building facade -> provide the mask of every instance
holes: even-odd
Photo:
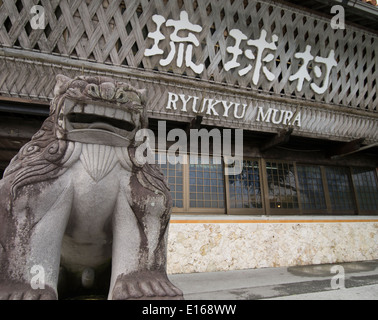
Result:
[[[170,184],[174,205],[171,223],[168,270],[172,273],[198,272],[378,259],[378,32],[378,9],[374,4],[334,1],[208,0],[204,1],[168,0],[85,0],[57,0],[51,1],[1,0],[0,5],[0,169],[4,169],[23,144],[36,132],[47,115],[57,73],[72,77],[83,75],[108,76],[148,90],[149,129],[154,135],[155,157]]]

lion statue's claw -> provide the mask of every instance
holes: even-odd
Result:
[[[165,275],[153,273],[148,274],[144,273],[138,274],[140,275],[132,274],[127,276],[123,275],[118,278],[114,287],[112,299],[115,300],[163,300],[167,299],[172,300],[183,300],[183,292],[173,285]]]
[[[51,288],[39,289],[32,289],[29,284],[17,284],[15,285],[8,285],[4,286],[0,285],[1,289],[0,290],[0,300],[57,300],[57,294]]]

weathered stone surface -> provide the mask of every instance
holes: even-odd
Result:
[[[50,115],[40,130],[12,161],[0,183],[0,299],[22,299],[57,298],[59,269],[65,274],[59,281],[64,285],[78,290],[96,288],[109,288],[108,299],[147,298],[182,298],[182,293],[169,282],[166,276],[166,246],[172,201],[166,181],[157,166],[142,162],[134,155],[138,144],[135,140],[136,131],[147,126],[145,102],[145,92],[104,77],[80,77],[73,79],[58,75]],[[98,283],[105,279],[105,271],[111,262],[111,275],[110,284]],[[44,286],[38,294],[32,289],[33,284]],[[142,286],[135,293],[129,291],[134,286]],[[37,266],[41,272],[33,275],[33,269]]]
[[[296,223],[271,221],[270,223],[180,223],[171,225],[168,246],[168,273],[172,274],[222,271],[274,267],[335,263],[370,260],[378,259],[378,222],[348,222],[338,221],[305,223],[300,221]]]

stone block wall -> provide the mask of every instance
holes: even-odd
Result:
[[[188,220],[173,217],[170,226],[168,254],[168,273],[172,274],[222,271],[246,269],[345,262],[371,260],[378,259],[378,219],[368,219],[346,218],[335,220],[309,220],[280,220],[276,219],[268,220],[261,219],[241,220],[208,220],[192,218]]]

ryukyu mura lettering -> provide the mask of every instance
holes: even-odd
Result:
[[[256,114],[253,120],[257,122],[269,123],[275,125],[295,126],[300,127],[302,126],[301,111],[295,112],[289,110],[272,108],[265,108],[260,106],[256,107],[251,103],[249,104],[232,101],[223,100],[207,97],[200,97],[192,95],[180,94],[169,92],[166,106],[166,110],[182,114],[186,113],[221,119],[229,119],[229,118],[240,121],[247,121],[247,114]],[[255,112],[249,112],[256,108]]]

